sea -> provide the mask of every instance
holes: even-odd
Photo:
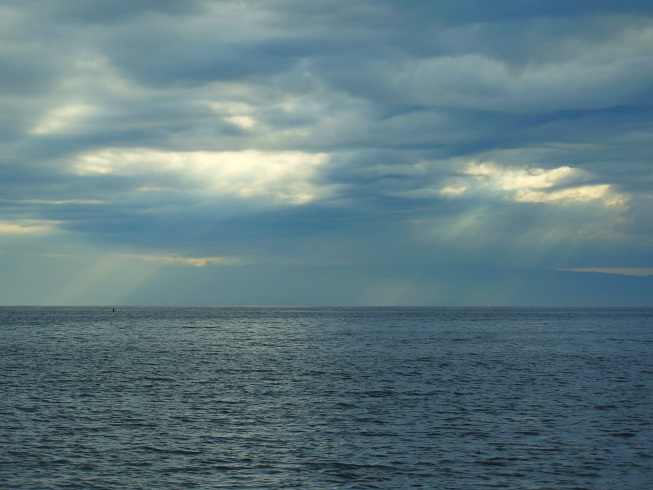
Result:
[[[459,489],[496,488],[537,489],[653,489],[653,309],[483,308],[294,308],[239,307],[195,308],[151,307],[51,307],[1,307],[0,312],[0,489],[317,488]]]

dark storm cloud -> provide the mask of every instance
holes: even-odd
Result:
[[[3,48],[0,52],[0,127],[2,186],[0,190],[0,219],[6,234],[42,230],[45,223],[72,240],[103,246],[195,256],[242,256],[251,261],[464,263],[556,267],[650,267],[653,121],[653,7],[650,2],[558,1],[369,2],[232,1],[35,1],[0,1]]]

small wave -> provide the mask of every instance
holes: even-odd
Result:
[[[622,438],[631,438],[636,437],[637,434],[635,432],[627,431],[619,431],[617,432],[612,432],[611,435]]]
[[[487,466],[505,466],[509,464],[507,461],[501,458],[488,458],[490,459],[477,460],[476,463],[479,464]]]
[[[154,446],[147,445],[140,448],[144,450],[152,452],[169,454],[176,455],[200,455],[204,452],[200,450],[196,450],[177,448],[162,448]]]

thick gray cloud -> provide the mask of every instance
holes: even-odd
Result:
[[[361,2],[241,1],[4,1],[0,1],[0,175],[0,252],[7,257],[46,254],[49,258],[106,255],[164,268],[203,265],[209,269],[267,263],[312,267],[371,267],[376,273],[356,273],[357,281],[402,285],[404,305],[422,279],[395,271],[405,268],[457,266],[561,269],[650,268],[653,264],[653,167],[653,7],[650,2],[567,1]],[[465,302],[436,294],[433,302]]]

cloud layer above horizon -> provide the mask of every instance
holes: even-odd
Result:
[[[436,267],[533,268],[650,276],[653,264],[653,8],[651,1],[454,2],[249,0],[233,1],[186,0],[79,1],[0,0],[0,178],[0,256],[67,262],[75,277],[90,276],[97,257],[112,257],[112,264],[137,263],[142,279],[156,275],[158,268],[237,267],[248,265],[393,268]],[[75,301],[73,290],[56,301]]]

